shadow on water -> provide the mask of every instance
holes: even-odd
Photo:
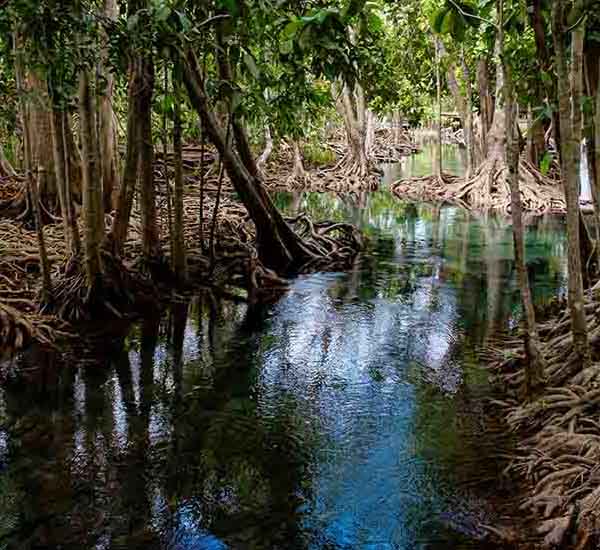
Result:
[[[486,375],[477,363],[477,348],[496,333],[515,323],[519,313],[510,228],[503,219],[477,217],[457,208],[404,204],[384,190],[352,200],[317,194],[279,195],[276,201],[287,210],[306,209],[319,218],[344,219],[360,224],[369,237],[369,248],[350,272],[302,276],[276,305],[249,308],[204,295],[129,327],[118,327],[109,335],[90,335],[85,344],[56,355],[31,349],[19,359],[15,374],[0,392],[0,544],[8,548],[146,548],[416,549],[484,548],[479,521],[494,523],[494,511],[487,501],[503,488],[494,467],[495,443],[487,439],[480,398],[486,391]],[[564,228],[557,218],[539,219],[527,228],[527,253],[538,304],[564,289],[566,273]]]

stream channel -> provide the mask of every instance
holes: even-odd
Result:
[[[0,548],[156,549],[487,549],[480,523],[495,524],[493,500],[505,490],[497,465],[497,440],[488,434],[482,403],[488,391],[488,375],[478,360],[478,350],[520,319],[519,294],[515,279],[510,223],[501,217],[476,215],[456,207],[404,203],[391,195],[387,185],[399,176],[431,174],[431,151],[427,149],[397,165],[387,167],[380,190],[355,197],[300,193],[277,195],[276,204],[291,214],[301,209],[318,218],[345,220],[358,224],[368,237],[368,248],[348,273],[319,273],[298,277],[278,303],[258,307],[201,296],[132,325],[111,327],[110,335],[90,336],[82,346],[56,356],[30,349],[11,368],[18,370],[0,390]],[[561,217],[527,219],[527,259],[536,303],[543,303],[566,291],[566,241]],[[457,149],[445,148],[445,168],[458,174],[462,167]]]

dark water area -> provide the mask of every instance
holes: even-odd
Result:
[[[503,485],[496,466],[497,442],[487,435],[481,400],[488,393],[487,375],[477,359],[477,350],[496,334],[515,324],[520,314],[509,223],[501,218],[476,216],[456,207],[407,204],[393,198],[384,185],[378,192],[347,198],[323,194],[281,194],[276,201],[289,212],[307,210],[317,218],[349,220],[361,226],[369,238],[368,249],[348,273],[320,273],[298,277],[277,304],[248,307],[205,295],[129,326],[113,326],[109,335],[90,335],[85,344],[55,355],[32,349],[6,368],[16,372],[0,391],[0,548],[339,549],[486,549],[480,522],[495,524],[493,497]],[[530,221],[527,230],[527,254],[536,302],[542,303],[564,290],[566,277],[565,240],[561,219],[550,217]],[[419,173],[418,156],[410,165],[392,168]]]

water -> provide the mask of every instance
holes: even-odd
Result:
[[[520,312],[512,258],[510,226],[503,219],[477,217],[457,208],[403,204],[385,190],[347,200],[332,195],[279,195],[278,204],[292,211],[303,208],[322,218],[353,220],[369,236],[369,250],[348,273],[314,274],[298,278],[284,297],[273,306],[252,308],[203,296],[131,326],[113,326],[110,335],[90,338],[86,345],[57,356],[30,349],[0,395],[0,545],[8,548],[337,549],[483,549],[481,521],[495,524],[494,508],[488,499],[502,490],[495,464],[496,441],[487,431],[480,398],[487,393],[486,374],[477,362],[478,346],[515,322]],[[565,242],[561,220],[551,217],[530,222],[527,232],[527,251],[536,301],[543,302],[565,289]],[[418,157],[411,160],[414,172],[421,169]]]

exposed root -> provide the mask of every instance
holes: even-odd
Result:
[[[50,324],[50,320],[46,317],[39,315],[26,315],[14,308],[6,304],[0,303],[0,356],[13,354],[21,349],[28,344],[31,340],[35,340],[40,343],[50,345],[54,339],[54,331]]]
[[[375,138],[371,154],[377,163],[391,163],[400,162],[406,156],[419,152],[419,148],[413,141],[409,132],[391,128],[377,128],[375,131]]]
[[[452,177],[451,179],[446,176],[441,180],[435,177],[415,178],[398,182],[392,188],[395,194],[401,198],[410,198],[414,200],[422,200],[458,203],[476,210],[498,210],[506,214],[510,214],[510,190],[507,180],[507,168],[505,162],[498,158],[489,158],[481,165],[470,179]],[[543,175],[525,159],[521,159],[519,167],[519,183],[523,209],[534,214],[541,214],[550,212],[561,213],[567,211],[563,192],[558,182]]]
[[[315,253],[316,258],[302,267],[301,272],[309,272],[318,269],[334,270],[349,264],[363,247],[363,241],[362,234],[351,224],[330,221],[314,222],[304,213],[287,221],[293,226],[295,230],[303,239],[307,245]]]
[[[401,200],[436,202],[442,202],[446,201],[446,197],[450,186],[455,185],[459,178],[449,174],[443,174],[440,176],[432,176],[416,177],[404,179],[392,184],[391,189],[394,194]]]
[[[566,306],[561,313],[540,326],[540,336],[548,365],[546,371],[547,387],[535,401],[524,403],[517,397],[495,404],[503,409],[508,427],[519,435],[520,442],[508,470],[527,480],[531,489],[521,508],[530,513],[538,522],[538,532],[547,548],[599,548],[600,541],[600,363],[596,362],[592,367],[582,370],[575,357]],[[518,387],[524,382],[524,352],[520,341],[507,341],[501,350],[491,352],[493,371],[507,393],[518,396]],[[594,355],[597,362],[600,340],[600,303],[596,288],[587,296],[585,308]]]

